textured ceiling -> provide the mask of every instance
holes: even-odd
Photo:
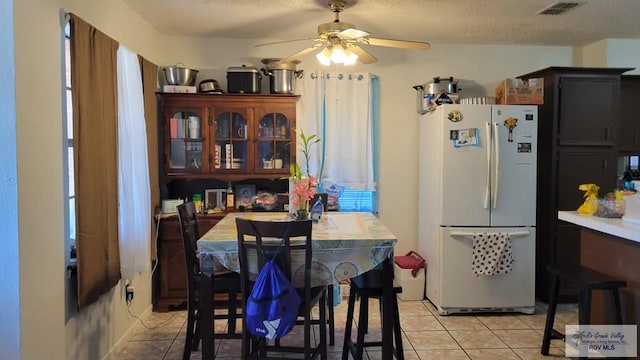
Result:
[[[607,38],[626,39],[640,39],[640,0],[579,0],[582,4],[562,15],[546,16],[535,14],[556,1],[550,0],[347,0],[348,5],[339,19],[352,23],[358,28],[370,32],[373,37],[441,43],[518,44],[580,46]],[[333,21],[333,15],[326,6],[328,0],[124,0],[131,8],[163,34],[205,37],[259,39],[276,41],[315,37],[318,24]]]

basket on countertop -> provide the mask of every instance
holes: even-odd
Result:
[[[606,218],[621,218],[625,213],[625,200],[605,199],[598,199],[598,203],[596,211],[593,214],[594,216]]]

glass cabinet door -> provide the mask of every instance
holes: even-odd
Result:
[[[213,151],[213,171],[224,171],[228,170],[247,171],[249,166],[248,161],[249,152],[248,129],[247,115],[241,111],[222,111],[216,114],[215,123],[215,142]]]
[[[282,169],[288,169],[291,161],[292,143],[292,136],[295,136],[290,119],[282,113],[276,112],[271,112],[263,115],[258,122],[257,152],[256,157],[257,157],[256,172],[282,172]]]
[[[169,119],[169,144],[168,165],[170,169],[176,170],[201,172],[205,168],[207,164],[203,162],[203,136],[202,131],[203,127],[202,116],[194,111],[179,111],[173,113]]]

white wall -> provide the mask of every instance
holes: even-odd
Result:
[[[0,108],[4,117],[0,122],[0,132],[2,139],[0,143],[0,197],[5,205],[0,208],[0,231],[3,239],[0,254],[0,353],[0,357],[11,359],[19,359],[21,354],[20,343],[20,287],[18,231],[17,198],[18,192],[16,140],[16,125],[15,98],[13,86],[15,82],[14,59],[13,16],[13,6],[11,0],[0,0],[0,6],[3,10],[0,14],[0,46],[3,50],[3,56],[0,56]]]
[[[607,39],[608,46],[607,49],[607,66],[611,67],[632,68],[636,68],[624,74],[640,74],[640,39]]]
[[[60,9],[73,12],[123,44],[154,62],[159,62],[161,51],[161,39],[157,32],[138,17],[119,0],[106,1],[94,0],[15,0],[13,17],[15,24],[15,86],[17,131],[19,245],[21,330],[21,341],[22,359],[102,359],[132,327],[135,321],[127,318],[125,303],[119,286],[79,314],[70,313],[66,318],[67,290],[65,255],[68,251],[64,237],[63,194],[62,69],[62,57]],[[149,311],[151,302],[149,274],[144,274],[133,282],[137,290],[132,309],[134,315]],[[11,256],[13,247],[5,248],[5,240],[1,257]],[[3,116],[12,119],[11,107],[3,108]],[[4,78],[0,86],[14,83]],[[10,60],[3,54],[0,65]],[[0,28],[4,29],[4,20]]]
[[[576,48],[576,52],[577,62],[580,66],[589,67],[607,67],[607,40],[600,40],[602,41],[595,42],[591,44],[586,45],[581,48]]]
[[[369,47],[370,52],[380,60],[376,64],[351,66],[347,71],[366,71],[379,75],[381,90],[380,158],[380,218],[400,240],[395,252],[400,255],[417,248],[417,205],[418,177],[417,173],[418,157],[418,116],[416,112],[416,92],[411,86],[431,81],[434,76],[453,76],[460,79],[461,96],[492,96],[495,88],[502,79],[516,76],[550,66],[573,66],[573,49],[566,47],[452,45],[435,43],[429,51],[411,51],[378,47]],[[217,79],[226,92],[226,67],[243,65],[262,67],[261,59],[285,57],[296,52],[305,46],[304,42],[255,48],[262,40],[203,39],[176,37],[167,37],[162,65],[171,65],[181,61],[188,67],[199,68],[198,81],[208,78]],[[315,59],[314,53],[303,58],[297,69],[312,71],[324,69]],[[263,76],[262,93],[268,93],[268,77]],[[331,70],[345,70],[345,67],[332,67]]]
[[[627,72],[624,74],[640,74],[640,39],[607,39],[596,42],[575,49],[576,61],[578,65],[588,67],[604,67],[631,68],[635,69]]]

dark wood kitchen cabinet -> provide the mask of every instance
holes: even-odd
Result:
[[[158,260],[157,267],[154,274],[155,290],[155,311],[164,312],[182,307],[186,304],[187,296],[187,283],[184,253],[179,222],[177,216],[164,217],[160,221],[158,239]],[[200,233],[203,234],[210,229],[222,218],[223,214],[205,215],[199,214],[198,224]]]
[[[620,152],[636,154],[640,152],[640,75],[627,75],[622,77],[621,82],[620,113],[617,140],[617,147]]]
[[[297,95],[206,94],[158,93],[159,110],[162,132],[161,147],[163,174],[166,182],[172,179],[201,179],[212,178],[231,181],[258,178],[276,179],[289,175],[289,165],[295,162],[296,152],[296,141],[295,126]]]
[[[557,211],[562,210],[576,210],[584,200],[578,186],[583,183],[595,183],[599,185],[601,194],[612,191],[616,184],[616,164],[619,115],[621,74],[631,69],[619,68],[593,68],[551,67],[520,76],[524,79],[535,78],[544,78],[544,103],[539,106],[537,170],[536,269],[536,298],[546,302],[549,298],[550,278],[546,270],[548,264],[580,264],[580,229],[575,225],[557,220]],[[561,301],[577,301],[571,287],[562,287],[561,292]]]
[[[558,154],[558,177],[557,181],[558,187],[557,204],[558,210],[576,210],[584,200],[582,191],[578,190],[578,185],[586,183],[596,183],[600,188],[600,196],[613,190],[616,185],[616,173],[617,169],[616,158],[616,152],[612,149],[581,149],[577,150],[573,149],[561,149]]]
[[[560,91],[558,92],[559,104],[558,109],[559,113],[558,146],[612,146],[614,142],[614,131],[617,120],[620,81],[618,76],[593,76],[572,74],[571,76],[559,76],[557,82]]]

